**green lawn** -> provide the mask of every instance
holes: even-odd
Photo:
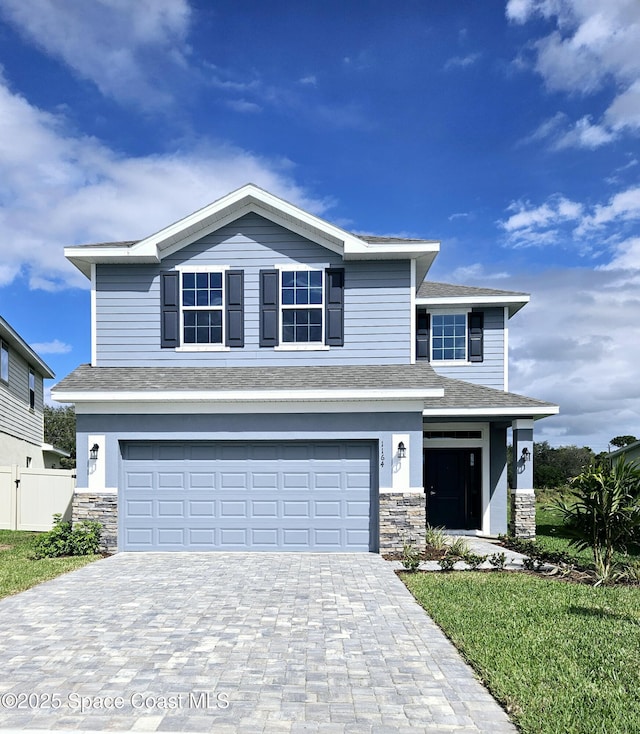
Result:
[[[32,552],[31,547],[33,540],[39,534],[29,532],[0,530],[0,548],[10,547],[0,551],[0,598],[25,590],[43,581],[48,580],[67,572],[81,567],[98,559],[98,555],[77,557],[51,558],[36,560],[30,558]]]
[[[564,529],[560,516],[548,508],[548,502],[544,499],[536,503],[536,542],[543,549],[554,552],[565,551],[582,562],[592,565],[593,555],[590,549],[578,552],[575,548],[569,546],[569,536]],[[616,553],[614,557],[618,563],[628,563],[634,561],[640,561],[640,548],[636,546],[628,548],[628,554]]]
[[[503,704],[522,731],[528,734],[626,734],[640,731],[640,587],[594,587],[560,582],[518,573],[455,572],[403,574],[403,580],[422,605],[462,652],[497,699]]]

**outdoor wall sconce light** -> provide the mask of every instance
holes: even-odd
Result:
[[[89,456],[90,460],[97,460],[98,456],[99,446],[96,442],[90,449]]]
[[[531,454],[529,450],[525,447],[522,451],[521,457],[523,462],[526,462],[531,460]]]
[[[404,444],[405,443],[401,441],[398,445],[397,452],[399,460],[400,459],[406,458],[406,448]]]

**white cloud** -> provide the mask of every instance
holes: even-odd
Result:
[[[595,149],[609,143],[615,139],[615,135],[604,126],[597,124],[592,124],[590,116],[586,116],[579,120],[568,130],[558,135],[553,146],[557,150],[574,147],[580,148]]]
[[[593,229],[600,229],[606,225],[613,224],[618,224],[640,220],[640,186],[630,188],[613,196],[608,204],[595,206],[592,214],[584,218],[575,233],[579,236],[583,235]]]
[[[39,343],[35,343],[31,345],[34,351],[39,354],[66,354],[72,351],[72,346],[57,339],[52,340],[54,341]]]
[[[614,98],[608,109],[603,110],[601,121],[593,122],[587,118],[577,121],[560,140],[558,147],[576,146],[590,148],[598,147],[613,140],[626,130],[635,133],[640,131],[640,3],[636,0],[509,0],[506,10],[508,19],[516,23],[523,24],[539,17],[555,24],[556,28],[533,44],[535,59],[534,66],[550,90],[576,94],[591,95],[604,89],[610,90]]]
[[[173,74],[186,71],[188,51],[186,40],[192,13],[186,0],[93,0],[86,2],[75,0],[60,2],[54,0],[0,0],[0,14],[43,51],[65,63],[81,77],[94,83],[104,95],[122,102],[153,108],[165,105],[172,99],[166,79]]]
[[[299,83],[303,85],[317,86],[317,77],[314,75],[309,75],[299,79]]]
[[[188,150],[170,154],[129,158],[119,154],[94,138],[73,136],[66,128],[64,119],[39,110],[22,97],[11,92],[0,76],[0,285],[10,283],[21,271],[28,276],[30,287],[52,290],[69,286],[86,286],[86,279],[63,258],[63,246],[68,245],[143,237],[248,182],[253,182],[315,213],[323,214],[329,203],[311,197],[291,180],[291,163],[285,160],[269,160],[232,146],[203,143]]]
[[[554,195],[541,205],[535,206],[528,202],[517,201],[510,204],[506,211],[513,213],[497,224],[505,231],[508,245],[515,247],[555,244],[571,245],[583,254],[593,252],[615,254],[620,255],[624,244],[634,235],[633,228],[640,219],[640,185],[617,192],[607,203],[587,206],[558,194]]]
[[[242,113],[256,113],[261,111],[262,109],[259,105],[253,102],[248,101],[244,99],[238,99],[236,100],[230,100],[227,102],[227,106],[235,111]]]
[[[544,204],[536,208],[526,208],[531,205],[522,202],[512,203],[508,209],[516,212],[507,219],[503,224],[504,229],[508,231],[531,227],[546,226],[553,223],[569,219],[576,219],[580,214],[582,206],[561,196],[551,198]]]
[[[456,68],[465,68],[474,65],[481,57],[481,53],[473,53],[465,56],[459,56],[448,59],[444,65],[444,69],[448,70]]]
[[[640,341],[631,336],[637,332],[637,315],[640,310],[640,275],[619,270],[562,269],[517,277],[517,289],[532,293],[531,303],[512,320],[510,331],[510,390],[555,402],[560,405],[561,415],[536,423],[536,440],[547,438],[556,445],[567,444],[588,445],[597,451],[604,450],[611,436],[629,433],[637,435],[640,410],[640,383],[637,378],[640,359]]]

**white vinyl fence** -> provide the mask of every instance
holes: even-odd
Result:
[[[51,530],[54,514],[61,514],[65,520],[70,520],[76,473],[72,470],[23,468],[18,466],[0,466],[0,529],[42,531]]]

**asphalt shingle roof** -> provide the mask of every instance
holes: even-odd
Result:
[[[487,288],[428,281],[424,281],[420,286],[417,293],[417,298],[458,297],[511,296],[527,296],[527,293]]]
[[[125,367],[93,367],[83,364],[54,387],[57,392],[92,392],[217,391],[221,392],[243,390],[248,392],[260,390],[342,390],[444,388],[444,398],[431,398],[425,401],[425,409],[466,408],[530,408],[537,411],[557,407],[550,403],[438,375],[429,363],[421,362],[413,365],[377,365],[254,367]]]

